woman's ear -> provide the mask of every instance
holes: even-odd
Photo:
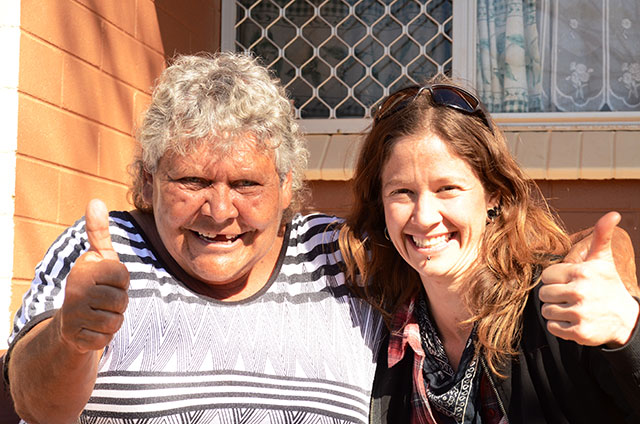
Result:
[[[292,185],[292,173],[290,170],[286,175],[281,184],[281,194],[282,192],[281,201],[281,206],[283,210],[289,207],[291,203],[292,198],[293,194]]]
[[[143,172],[143,176],[142,195],[144,202],[149,205],[153,205],[153,175],[145,170]]]

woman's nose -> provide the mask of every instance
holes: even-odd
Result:
[[[202,207],[202,213],[205,215],[210,216],[217,222],[221,222],[238,217],[238,211],[234,203],[233,194],[230,188],[225,186],[213,186],[208,188],[206,197]]]
[[[432,226],[441,222],[443,218],[439,201],[432,196],[420,195],[417,200],[413,212],[412,219],[414,223],[425,227]]]

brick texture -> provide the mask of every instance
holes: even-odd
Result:
[[[95,66],[99,66],[103,46],[102,27],[103,21],[98,14],[73,0],[44,1],[40,0],[22,0],[21,5],[21,26],[24,31],[69,54],[79,57]],[[32,66],[39,67],[38,63],[34,62]],[[130,0],[126,0],[118,3],[128,3]]]
[[[103,71],[112,75],[117,79],[138,89],[144,91],[150,90],[155,80],[164,67],[164,59],[163,55],[115,26],[110,24],[104,24],[105,48],[103,54],[102,67]]]
[[[163,35],[158,24],[156,8],[155,3],[151,0],[138,0],[137,5],[137,10],[135,14],[135,38],[149,47],[160,53],[164,53],[163,44]]]
[[[108,22],[119,27],[124,31],[130,34],[135,34],[136,10],[136,3],[133,1],[116,1],[94,0],[78,0],[76,1],[100,17],[101,21]]]
[[[28,93],[32,96],[43,101],[59,106],[61,104],[62,86],[62,61],[64,53],[58,49],[29,34],[23,33],[20,40],[21,49],[20,60],[19,86],[21,91]],[[33,66],[33,64],[38,64],[38,66]]]
[[[58,201],[60,190],[60,184],[59,171],[45,163],[22,156],[18,156],[16,160],[16,188],[15,211],[16,216],[23,216],[38,221],[53,223],[58,222]]]
[[[63,71],[63,108],[81,116],[95,120],[104,125],[114,128],[130,135],[134,124],[131,119],[132,103],[134,88],[106,73],[74,57],[66,56],[64,60]]]
[[[99,125],[87,118],[66,111],[60,108],[38,101],[26,95],[20,95],[19,99],[18,124],[18,154],[27,156],[92,174],[96,174],[98,169],[98,147]]]

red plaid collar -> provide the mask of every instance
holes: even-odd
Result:
[[[408,354],[413,355],[412,388],[411,407],[412,411],[411,418],[411,424],[436,424],[431,408],[427,399],[422,371],[422,365],[425,355],[422,345],[419,326],[414,315],[414,310],[416,298],[412,298],[408,303],[404,305],[393,315],[390,326],[390,334],[388,352],[388,367],[390,368],[400,362],[407,353],[407,344],[411,347]]]
[[[414,296],[393,315],[390,326],[390,334],[388,354],[388,365],[390,368],[402,360],[406,352],[407,343],[420,358],[425,356],[422,346],[419,327],[414,314],[414,310],[416,298]]]

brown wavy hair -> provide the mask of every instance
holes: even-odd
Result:
[[[471,316],[464,324],[475,324],[477,332],[476,348],[483,353],[489,367],[495,374],[501,375],[500,369],[516,351],[521,334],[523,310],[531,290],[537,283],[536,270],[553,262],[566,253],[570,245],[567,235],[553,215],[535,183],[526,177],[510,153],[504,135],[491,118],[487,116],[494,128],[493,133],[480,118],[434,103],[428,91],[424,91],[405,107],[373,124],[365,138],[358,157],[353,182],[354,205],[340,232],[339,241],[351,287],[380,311],[388,324],[393,313],[422,289],[419,274],[407,264],[384,235],[385,219],[381,195],[381,172],[398,139],[410,136],[433,134],[442,140],[473,169],[487,193],[500,200],[501,214],[488,225],[482,239],[478,263],[461,283],[460,289]],[[440,78],[439,82],[451,83]]]

